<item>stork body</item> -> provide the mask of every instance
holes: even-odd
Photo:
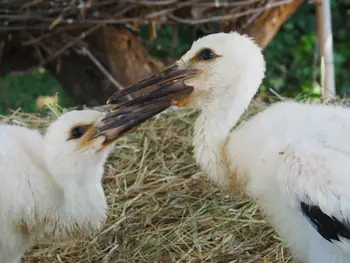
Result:
[[[49,126],[44,136],[37,131],[18,126],[0,125],[0,252],[0,263],[19,263],[23,253],[35,243],[70,240],[74,238],[89,234],[100,229],[106,219],[107,205],[101,182],[104,170],[104,164],[113,148],[116,139],[126,131],[153,116],[158,111],[158,106],[147,110],[147,114],[141,114],[136,111],[143,107],[136,107],[110,115],[95,110],[72,111],[64,114]]]
[[[350,110],[341,107],[317,105],[305,105],[292,102],[285,102],[276,104],[252,118],[230,133],[230,125],[223,125],[227,120],[218,118],[209,120],[205,115],[200,116],[195,126],[197,132],[203,125],[207,126],[216,127],[216,134],[221,126],[222,137],[214,139],[209,132],[202,131],[208,136],[203,144],[203,136],[196,132],[194,140],[197,160],[213,179],[222,186],[229,185],[239,190],[240,187],[262,207],[269,221],[282,238],[285,244],[292,249],[294,257],[302,262],[317,263],[341,263],[350,262],[350,225],[346,222],[350,216],[350,195],[348,189],[350,185]],[[337,218],[343,225],[344,229],[334,228],[335,220],[325,220],[320,223],[325,230],[318,231],[311,219],[322,221],[322,216],[311,214],[307,215],[307,210],[312,206],[318,207],[324,215]],[[229,116],[224,111],[221,116]],[[222,150],[217,145],[224,145]],[[302,203],[308,206],[302,208]],[[207,120],[202,122],[202,118]]]
[[[169,95],[173,87],[174,80],[183,80],[185,87],[193,87],[193,91],[186,101],[173,101],[177,104],[201,109],[201,113],[195,124],[193,141],[196,160],[211,179],[223,188],[244,192],[255,200],[261,207],[272,225],[292,251],[295,258],[305,263],[350,263],[350,109],[330,105],[314,104],[303,104],[290,101],[274,104],[264,111],[254,116],[231,131],[249,105],[264,77],[265,71],[265,62],[260,48],[249,38],[233,32],[228,34],[222,33],[206,36],[194,42],[190,50],[170,68],[159,74],[150,77],[124,90],[122,95],[139,90],[148,85],[158,82],[163,84],[169,81]],[[152,100],[155,96],[144,95],[143,101]],[[112,96],[110,100],[118,98],[118,94]]]
[[[194,139],[193,138],[196,160],[212,180],[224,188],[230,187],[236,190],[243,190],[246,194],[255,199],[262,208],[271,224],[280,235],[286,245],[290,247],[296,260],[311,263],[341,263],[350,262],[350,194],[348,190],[350,186],[350,110],[339,106],[302,104],[291,101],[274,104],[265,110],[231,131],[249,105],[264,76],[265,67],[264,60],[259,48],[248,38],[235,34],[222,36],[231,44],[231,48],[226,44],[226,49],[214,46],[215,37],[213,35],[196,42],[192,48],[199,46],[211,48],[221,56],[209,66],[208,77],[188,79],[185,83],[203,91],[193,98],[193,102],[201,108],[202,112],[195,124]],[[343,232],[334,227],[334,218],[343,224]],[[322,213],[317,214],[307,213],[313,205]],[[186,60],[194,51],[190,50],[181,61]],[[204,92],[209,93],[203,101],[200,94]],[[320,226],[315,226],[315,222],[320,221]],[[321,220],[327,216],[330,220]],[[329,234],[322,233],[322,228]]]
[[[44,138],[38,131],[16,126],[4,125],[0,126],[0,170],[0,263],[18,263],[26,249],[30,248],[35,243],[69,239],[99,229],[105,221],[107,208],[104,194],[101,183],[103,172],[103,165],[108,155],[110,148],[98,154],[92,151],[81,156],[74,156],[74,152],[68,152],[76,144],[64,140],[68,121],[89,121],[93,122],[100,112],[83,112],[60,119],[50,127],[48,132]],[[57,127],[65,123],[66,127]]]

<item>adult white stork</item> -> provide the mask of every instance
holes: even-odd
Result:
[[[265,62],[260,48],[248,37],[233,32],[208,35],[193,43],[191,49],[172,66],[165,71],[148,78],[111,97],[110,101],[153,84],[162,83],[163,87],[133,101],[151,103],[162,99],[169,100],[174,90],[193,88],[193,93],[184,100],[172,100],[176,104],[184,104],[201,109],[201,113],[195,124],[193,141],[196,160],[212,180],[224,188],[241,189],[259,203],[272,225],[291,249],[295,258],[303,262],[316,263],[350,263],[350,109],[334,105],[304,104],[291,101],[277,103],[232,130],[256,93],[265,75]]]
[[[24,252],[37,242],[44,242],[69,239],[80,236],[99,229],[103,224],[106,218],[106,202],[101,183],[101,178],[103,174],[103,166],[117,139],[125,133],[170,105],[158,104],[159,105],[138,106],[124,109],[116,113],[105,113],[93,110],[73,111],[64,114],[49,126],[43,137],[38,131],[19,126],[5,125],[0,125],[0,263],[19,263]]]

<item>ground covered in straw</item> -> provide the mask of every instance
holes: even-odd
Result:
[[[24,262],[28,263],[69,262],[119,262],[157,262],[161,263],[174,262],[266,262],[273,263],[292,262],[288,251],[280,243],[278,236],[268,225],[259,210],[250,200],[239,197],[229,197],[220,192],[216,187],[206,180],[204,175],[196,165],[193,158],[191,143],[192,133],[191,129],[197,113],[189,110],[168,111],[141,126],[138,130],[120,140],[106,167],[106,171],[103,182],[109,205],[109,214],[108,223],[99,234],[79,241],[65,244],[40,245],[27,252]],[[10,117],[1,117],[0,122],[16,122],[43,130],[51,120],[17,112]]]

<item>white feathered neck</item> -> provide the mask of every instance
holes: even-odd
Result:
[[[226,151],[225,146],[231,130],[239,120],[241,116],[248,107],[253,97],[257,91],[263,79],[265,70],[265,65],[257,64],[250,71],[243,75],[232,76],[231,86],[225,87],[216,87],[217,89],[226,90],[225,96],[221,96],[212,101],[205,107],[203,107],[202,111],[195,124],[194,129],[194,135],[193,142],[196,161],[200,164],[201,168],[205,171],[212,180],[224,189],[229,187],[228,178],[234,179],[230,173],[231,171],[230,164],[226,159]]]

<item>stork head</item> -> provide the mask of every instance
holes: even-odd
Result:
[[[102,133],[101,136],[97,136],[98,128],[104,115],[100,112],[92,110],[74,110],[66,113],[62,115],[54,122],[49,126],[45,135],[45,146],[50,148],[51,153],[54,151],[63,156],[69,158],[80,155],[99,155],[110,149],[105,142],[105,138]]]
[[[191,49],[186,53],[172,66],[165,70],[129,87],[122,92],[116,93],[109,99],[107,103],[130,93],[141,90],[151,85],[161,83],[163,87],[148,94],[143,95],[141,99],[133,100],[140,102],[140,100],[147,102],[166,96],[172,100],[172,104],[180,106],[186,105],[191,107],[204,108],[210,103],[217,101],[225,97],[238,98],[245,96],[251,99],[256,92],[264,76],[265,70],[265,62],[261,50],[249,37],[233,32],[229,33],[222,33],[212,34],[199,39],[193,43]],[[172,92],[180,90],[179,89],[191,91],[179,98],[170,95]]]
[[[135,128],[144,121],[150,118],[168,106],[158,104],[157,106],[153,105],[142,107],[127,108],[114,113],[91,110],[77,110],[68,112],[62,115],[48,127],[46,134],[44,136],[44,156],[48,167],[51,171],[55,171],[55,175],[66,181],[71,181],[76,176],[88,177],[88,173],[96,174],[96,169],[102,169],[103,165],[112,149],[115,144],[116,140],[126,133]]]

